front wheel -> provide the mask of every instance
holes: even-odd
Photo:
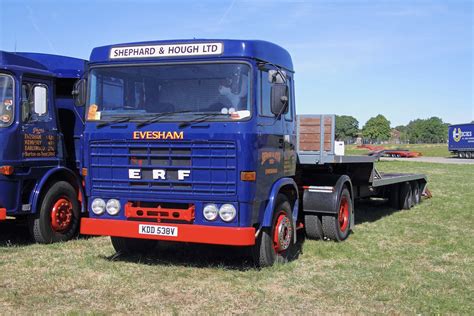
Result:
[[[77,235],[80,221],[80,208],[76,191],[69,182],[61,181],[52,185],[45,194],[41,201],[39,214],[35,214],[29,221],[30,229],[33,239],[39,243],[50,243],[69,240]]]
[[[276,201],[276,206],[273,213],[272,223],[272,227],[268,228],[263,228],[259,236],[253,249],[254,262],[260,267],[272,266],[276,262],[285,263],[289,261],[294,254],[295,247],[294,242],[294,227],[292,217],[291,206],[286,196],[282,194],[278,194]]]

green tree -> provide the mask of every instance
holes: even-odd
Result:
[[[409,139],[411,143],[442,143],[447,141],[448,128],[448,124],[443,122],[441,118],[436,117],[432,117],[428,119],[418,119],[410,122],[407,126],[407,134]]]
[[[359,130],[359,123],[355,117],[343,115],[341,116],[336,116],[335,135],[337,140],[345,140],[352,139],[356,137],[357,137]]]
[[[395,131],[396,129],[399,133],[400,131],[400,141],[403,143],[408,141],[408,139],[407,126],[401,125],[394,127]]]
[[[378,142],[388,140],[391,135],[390,122],[382,115],[380,114],[375,117],[370,118],[363,127],[362,132],[362,136],[367,139]]]

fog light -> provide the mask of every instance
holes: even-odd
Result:
[[[217,205],[213,204],[208,204],[204,207],[203,212],[203,214],[207,221],[213,221],[217,218],[219,211]]]
[[[94,199],[91,205],[92,212],[97,215],[100,215],[104,213],[106,208],[106,204],[104,200],[99,198],[95,198],[97,199]]]
[[[231,204],[225,204],[221,206],[219,210],[219,215],[222,220],[226,222],[229,222],[233,220],[236,216],[236,208]]]
[[[115,199],[110,199],[109,201],[108,199],[106,206],[106,210],[109,215],[116,215],[120,212],[121,206],[119,200]]]

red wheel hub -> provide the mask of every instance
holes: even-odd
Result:
[[[293,230],[291,220],[284,211],[282,211],[278,214],[273,236],[274,248],[277,253],[281,252],[287,249],[290,245],[292,238]]]
[[[57,200],[53,206],[51,213],[51,226],[53,230],[57,232],[61,232],[67,230],[71,224],[73,216],[73,207],[71,202],[67,197],[62,197]]]
[[[342,196],[339,211],[338,218],[340,229],[344,233],[349,225],[349,215],[350,217],[349,210],[349,204],[348,200],[346,196]]]

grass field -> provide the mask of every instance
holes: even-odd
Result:
[[[26,228],[4,223],[0,225],[0,310],[2,314],[60,313],[73,314],[86,312],[99,314],[120,313],[237,313],[369,313],[414,314],[453,313],[472,314],[474,307],[474,235],[472,231],[474,222],[472,185],[474,177],[474,166],[433,164],[406,162],[381,162],[378,167],[383,171],[419,172],[428,174],[433,198],[408,211],[394,211],[381,203],[357,205],[356,225],[354,233],[344,243],[306,241],[299,259],[288,264],[260,270],[254,269],[238,250],[216,247],[169,247],[152,256],[116,258],[108,238],[84,238],[63,244],[41,245],[28,243]]]
[[[387,144],[385,145],[380,145],[388,149],[398,149],[396,148],[407,149],[413,151],[421,152],[423,156],[430,157],[451,157],[452,155],[448,150],[447,144],[405,144],[401,145],[395,144]],[[357,145],[346,145],[345,152],[346,155],[366,155],[369,151],[366,149],[357,148]]]

